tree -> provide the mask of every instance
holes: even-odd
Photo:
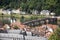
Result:
[[[20,22],[24,22],[25,20],[24,21],[25,17],[23,15],[22,17],[21,15]]]
[[[56,7],[54,11],[56,14],[56,16],[60,16],[60,5],[59,7],[60,3],[60,0],[57,0],[57,2]]]
[[[60,5],[59,7],[60,3],[60,0],[0,0],[0,8],[9,8],[7,7],[14,9],[16,9],[21,8],[22,10],[30,13],[32,9],[33,10],[39,10],[37,11],[46,10],[50,10],[51,12],[55,12],[57,14],[55,15],[60,15]]]
[[[57,28],[55,32],[54,30],[54,35],[53,33],[49,39],[50,40],[60,40],[60,28]]]
[[[4,24],[3,25],[7,24],[10,25],[10,20],[7,19],[4,19],[0,21]]]
[[[45,3],[45,9],[49,9],[47,10],[53,11],[55,7],[57,2],[57,0],[46,0]],[[53,10],[52,10],[52,9],[53,9]]]

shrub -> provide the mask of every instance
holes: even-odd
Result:
[[[54,34],[52,34],[50,38],[47,40],[60,40],[60,28],[57,28],[55,32],[54,30]]]
[[[5,24],[9,24],[10,26],[10,20],[6,19],[4,19],[0,21],[4,24],[3,25]]]
[[[25,20],[24,21],[25,17],[23,15],[22,17],[21,15],[20,22],[24,22]]]
[[[18,26],[14,26],[14,29],[19,29]]]

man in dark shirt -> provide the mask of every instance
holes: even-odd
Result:
[[[0,28],[0,33],[7,33],[7,30],[3,28]]]

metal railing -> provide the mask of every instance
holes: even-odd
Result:
[[[23,35],[17,34],[11,34],[7,33],[9,34],[4,33],[0,33],[0,40],[23,40]]]
[[[0,33],[0,40],[49,40],[47,38],[43,37],[31,36],[24,36],[20,34],[16,34],[6,33]]]

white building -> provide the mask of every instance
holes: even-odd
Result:
[[[9,16],[11,12],[8,8],[8,10],[5,10],[1,9],[0,12],[1,13],[5,14],[9,14]]]
[[[40,13],[40,15],[48,15],[46,16],[50,15],[50,11],[46,10],[42,10]]]
[[[20,14],[20,10],[18,8],[17,10],[13,9],[12,12],[13,13]]]
[[[20,11],[20,14],[26,14],[26,12],[24,11]]]
[[[38,11],[37,10],[33,10],[32,13],[33,14],[38,14]]]
[[[53,16],[56,14],[53,12],[51,13],[49,14]]]
[[[8,9],[6,10],[0,9],[0,13],[7,14],[11,15],[9,14],[13,13],[20,14],[20,10],[18,8],[17,10],[15,9],[12,10]]]

